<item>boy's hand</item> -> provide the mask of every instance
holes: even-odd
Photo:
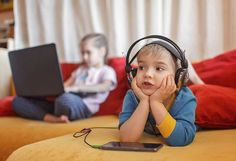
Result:
[[[140,101],[145,100],[149,100],[149,96],[145,95],[137,85],[137,82],[135,76],[133,80],[132,79],[131,87],[133,90],[135,94],[138,98]]]
[[[162,81],[160,88],[157,89],[150,97],[150,101],[157,101],[161,103],[163,103],[172,93],[176,91],[176,86],[173,75],[169,75],[165,77]]]

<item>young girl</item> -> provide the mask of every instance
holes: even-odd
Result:
[[[178,89],[174,78],[179,65],[179,63],[173,53],[170,53],[170,50],[154,42],[146,45],[139,50],[137,57],[138,68],[136,76],[133,79],[131,84],[132,90],[128,91],[124,99],[122,112],[120,114],[119,119],[120,137],[121,141],[130,142],[137,142],[140,138],[144,130],[145,132],[156,135],[160,133],[169,145],[176,146],[181,146],[189,144],[193,141],[195,135],[196,129],[194,122],[195,118],[196,99],[188,87],[184,86]],[[178,91],[177,96],[175,96],[177,89]]]
[[[108,52],[108,46],[107,41],[104,35],[96,33],[94,33],[85,36],[82,40],[80,46],[81,51],[83,59],[82,65],[79,66],[72,74],[70,78],[66,81],[64,85],[67,92],[57,97],[54,102],[52,102],[45,100],[34,99],[22,97],[16,97],[13,101],[13,107],[17,114],[23,117],[33,119],[39,120],[43,120],[49,122],[69,122],[69,121],[81,119],[89,117],[94,114],[99,110],[99,105],[104,102],[108,95],[110,91],[115,88],[117,83],[115,71],[105,63]]]

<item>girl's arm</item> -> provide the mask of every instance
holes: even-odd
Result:
[[[87,92],[91,93],[106,92],[110,90],[113,82],[110,80],[106,80],[101,83],[94,85],[84,85],[82,84],[77,86],[73,86],[69,87],[74,91],[72,92]]]
[[[188,59],[189,69],[188,67],[189,73],[189,80],[194,84],[205,84],[203,81],[196,72],[192,65],[192,64]]]
[[[104,82],[94,85],[76,85],[70,86],[69,83],[68,84],[69,86],[64,86],[66,87],[66,91],[69,92],[83,92],[94,93],[105,92],[110,91],[112,85],[112,81],[110,80],[105,80]],[[67,81],[69,82],[70,80]]]
[[[74,83],[75,79],[75,78],[71,76],[71,77],[68,78],[64,83],[64,87],[68,87],[72,85]]]
[[[104,72],[103,70],[103,75],[100,75],[101,78],[98,80],[97,80],[91,84],[85,84],[85,80],[82,81],[78,83],[80,84],[74,85],[73,85],[76,78],[74,75],[73,80],[68,80],[66,83],[67,86],[66,91],[71,92],[75,92],[90,93],[94,93],[105,92],[113,90],[116,86],[117,82],[116,78],[116,74],[114,70],[111,68],[106,68]],[[81,69],[80,71],[78,70],[76,75],[79,75],[81,72],[83,75],[83,69],[79,68]],[[86,79],[88,79],[93,78],[92,73],[90,73],[90,76],[86,76]]]

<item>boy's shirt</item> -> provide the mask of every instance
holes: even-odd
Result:
[[[166,138],[165,137],[166,141],[171,145],[176,146],[188,145],[187,144],[191,143],[194,138],[196,131],[195,123],[194,125],[195,120],[196,98],[188,87],[182,87],[177,96],[172,106],[168,112],[176,121],[176,124],[173,130],[170,135]],[[121,113],[120,114],[119,118],[120,124],[119,122],[119,127],[127,120],[129,119],[137,107],[138,106],[138,102],[132,90],[129,90],[126,95],[123,104],[123,108]],[[160,133],[157,127],[156,128],[156,123],[154,118],[150,112],[146,123],[144,131],[151,134],[158,134]]]

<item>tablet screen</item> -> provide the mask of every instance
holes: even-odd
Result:
[[[101,149],[108,150],[116,150],[133,151],[149,151],[153,152],[158,150],[159,149],[163,146],[163,144],[157,143],[146,143],[130,142],[109,142],[107,143],[103,145],[102,145]]]

